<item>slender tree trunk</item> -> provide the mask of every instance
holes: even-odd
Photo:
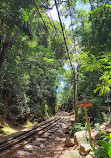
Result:
[[[78,112],[77,101],[77,68],[75,66],[75,88],[74,86],[75,90],[75,121],[77,121]]]

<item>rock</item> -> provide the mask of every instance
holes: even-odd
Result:
[[[87,144],[86,133],[86,131],[78,131],[80,132],[76,132],[74,136],[74,141],[76,145],[85,144]]]
[[[66,129],[68,126],[69,125],[63,124],[62,125],[62,129]]]
[[[47,132],[45,133],[40,137],[44,138],[48,138],[49,139],[52,134]]]
[[[65,134],[69,134],[69,126],[65,124],[62,124],[63,133]]]
[[[41,143],[37,141],[33,141],[32,144],[32,145],[40,147]]]
[[[69,129],[64,129],[63,132],[65,134],[69,134]]]
[[[62,127],[62,123],[60,122],[57,124],[61,127]]]
[[[53,134],[52,136],[50,136],[49,140],[50,138],[50,140],[55,138]]]
[[[28,158],[28,156],[27,155],[21,156],[18,154],[14,154],[14,156],[13,154],[14,158]]]
[[[59,128],[60,128],[60,125],[57,125],[54,127]]]
[[[37,140],[38,141],[42,143],[46,143],[46,139],[42,138],[36,138]]]
[[[53,129],[55,132],[60,129],[56,127],[55,127]]]
[[[75,145],[74,140],[73,138],[66,138],[65,142],[65,146],[70,147],[74,146]]]
[[[48,132],[52,134],[54,134],[55,130],[49,130]]]
[[[93,158],[95,154],[94,155],[94,151],[90,151],[88,155],[86,155],[86,158]]]
[[[91,132],[91,134],[92,138],[95,139],[96,139],[96,137],[99,133],[99,131],[95,131],[97,130]],[[87,138],[89,138],[88,133],[87,134]]]
[[[21,151],[16,151],[18,152],[13,155],[16,157],[18,156],[19,157],[24,157],[31,154],[30,153],[30,152],[19,150]]]
[[[81,144],[80,147],[80,152],[85,154],[90,152],[92,149],[90,145],[91,144]]]
[[[45,133],[44,132],[44,130],[43,132],[42,130],[38,132],[38,136],[39,134],[40,136]]]
[[[43,148],[46,146],[43,144],[41,144],[40,147]]]
[[[78,150],[73,150],[75,151],[71,153],[70,158],[80,158],[80,155]]]
[[[55,133],[55,135],[63,136],[63,131],[61,130],[57,130]]]
[[[23,150],[26,151],[31,152],[32,154],[33,150],[33,145],[27,144],[29,145],[24,146]]]

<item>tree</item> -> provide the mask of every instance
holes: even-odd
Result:
[[[14,6],[15,8],[15,2],[13,2],[11,7],[11,0],[7,3],[2,1],[2,9],[1,11],[4,18],[6,14],[13,19],[9,20],[3,18],[1,22],[3,25],[3,32],[1,32],[1,64],[2,68],[0,72],[1,79],[0,82],[1,89],[0,90],[0,103],[1,109],[4,114],[6,118],[14,119],[19,122],[22,122],[29,118],[31,119],[38,118],[44,119],[50,115],[55,113],[56,97],[56,87],[57,77],[62,68],[61,68],[63,64],[61,60],[65,52],[62,36],[56,37],[53,30],[54,28],[49,24],[49,20],[44,11],[43,8],[39,8],[39,12],[37,12],[37,7],[41,5],[42,3],[37,2],[37,6],[30,1],[26,2],[27,5],[25,7],[25,1],[17,6],[18,10],[16,10],[16,14],[14,18],[12,18],[13,13],[15,13]],[[55,23],[58,33],[60,32],[60,27],[56,21]],[[10,7],[7,11],[6,6]],[[17,0],[16,3],[20,3]],[[14,41],[12,40],[15,36]]]

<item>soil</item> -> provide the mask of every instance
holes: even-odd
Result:
[[[20,151],[16,153],[13,157],[13,158],[17,158],[22,157],[22,153],[23,155],[23,157],[25,156],[27,158],[70,158],[71,151],[72,153],[74,149],[74,147],[71,147],[69,148],[65,146],[65,141],[67,137],[70,137],[70,134],[65,134],[63,133],[63,129],[61,128],[55,132],[53,132],[55,133],[51,135],[53,136],[47,137],[44,139],[46,140],[43,144],[42,142],[38,148],[38,146],[34,147],[34,150],[33,151],[27,150],[27,153],[23,148],[22,152],[21,154]],[[70,115],[67,114],[69,113],[65,113],[64,116],[64,121],[62,123],[66,125],[67,124],[69,123]],[[32,145],[31,143],[30,145]],[[25,151],[25,153],[23,152]]]
[[[62,129],[61,127],[59,131],[58,129],[55,133],[48,137],[46,137],[44,142],[39,144],[38,146],[32,145],[35,143],[33,142],[31,143],[18,152],[12,156],[10,157],[13,158],[71,158],[71,152],[72,154],[76,146],[70,147],[66,147],[65,145],[65,141],[67,137],[71,137],[71,135],[69,134],[64,134]],[[104,123],[100,125],[101,132],[104,134],[107,133],[111,133],[111,123],[105,122]],[[97,142],[96,141],[100,132],[100,130],[94,129],[91,133],[93,140],[93,142]],[[75,117],[74,116],[70,116],[68,113],[64,113],[64,120],[63,124],[67,124],[71,123],[69,121],[71,117]],[[12,137],[10,136],[7,137],[2,134],[0,136],[1,140],[7,139],[8,137]],[[35,141],[36,144],[38,141],[38,137]],[[23,129],[18,132],[19,134]],[[91,156],[89,156],[89,158],[91,158]],[[86,156],[87,158],[88,158],[88,156]],[[83,156],[82,157],[80,156],[82,158]]]

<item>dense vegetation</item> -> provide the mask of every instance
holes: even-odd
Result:
[[[5,119],[13,120],[13,124],[23,123],[28,119],[31,121],[35,119],[39,121],[46,119],[49,115],[55,114],[56,105],[68,111],[72,110],[74,106],[74,74],[69,65],[68,55],[66,51],[61,29],[60,25],[58,21],[54,21],[50,18],[49,18],[47,13],[53,6],[50,1],[42,0],[1,0],[0,3],[1,8],[0,9],[0,116]],[[111,83],[111,10],[110,1],[82,0],[79,3],[86,5],[90,5],[89,11],[82,10],[77,8],[78,0],[70,0],[65,2],[57,1],[58,5],[62,5],[61,10],[61,15],[65,16],[72,19],[72,22],[68,31],[64,25],[66,40],[70,51],[69,54],[71,58],[71,62],[77,63],[78,79],[78,100],[94,100],[94,106],[93,113],[90,112],[93,110],[88,110],[93,119],[98,114],[96,118],[100,121],[102,118],[102,113],[105,109],[104,101],[106,97],[106,91],[110,91]],[[64,81],[64,87],[58,89],[61,81]],[[75,48],[73,51],[73,36],[74,34]],[[100,110],[102,105],[104,105],[104,109]],[[67,65],[68,69],[63,65]],[[80,118],[83,117],[79,115]]]
[[[67,2],[71,2],[66,4],[63,10],[63,14],[64,12],[66,13],[66,17],[70,16],[72,20],[72,22],[70,25],[70,31],[71,29],[70,37],[73,42],[72,34],[71,36],[72,32],[76,42],[75,44],[76,52],[72,47],[71,53],[73,54],[72,57],[72,62],[73,62],[78,65],[77,66],[78,86],[78,101],[87,100],[92,100],[94,101],[93,106],[93,111],[92,108],[88,108],[89,116],[90,116],[92,121],[97,122],[97,121],[101,122],[103,118],[103,112],[108,115],[108,105],[105,104],[105,99],[107,98],[107,94],[108,92],[110,96],[111,80],[111,45],[110,47],[111,39],[111,6],[110,1],[104,1],[86,0],[88,1],[83,1],[82,6],[84,2],[86,6],[88,5],[90,6],[89,10],[78,9],[76,5],[78,1],[69,1]],[[73,83],[74,77],[73,73],[69,70],[67,70],[64,75],[64,80],[66,83],[64,88],[59,97],[60,97],[60,106],[62,103],[65,107],[65,109],[69,109],[71,104],[72,105],[73,105],[74,99]],[[79,115],[81,121],[82,119],[83,121],[83,115]]]
[[[7,1],[0,1],[1,5],[0,16],[1,19],[0,24],[1,28],[0,33],[0,45],[1,49],[0,64],[1,68],[0,73],[0,112],[1,116],[7,119],[12,120],[15,125],[17,121],[19,123],[24,122],[28,119],[30,120],[37,119],[40,121],[47,118],[49,114],[50,115],[55,113],[56,97],[57,92],[56,92],[58,81],[57,77],[59,72],[62,71],[62,59],[65,52],[63,41],[60,34],[58,39],[54,34],[53,28],[50,24],[50,20],[45,13],[45,11],[41,5],[46,6],[42,1],[37,1],[36,4],[31,1],[15,1],[9,0]],[[59,35],[61,30],[58,22],[54,22]]]

